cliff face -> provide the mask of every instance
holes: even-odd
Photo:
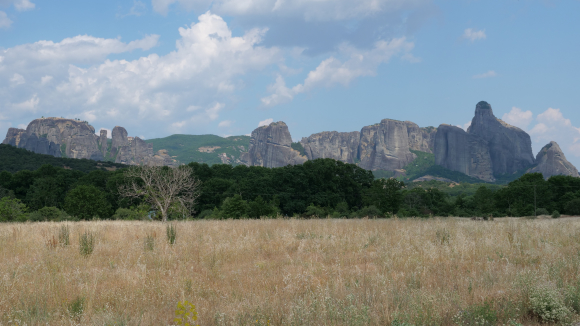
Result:
[[[85,122],[75,120],[59,118],[42,118],[34,120],[28,125],[26,130],[16,129],[11,128],[8,132],[6,138],[3,143],[12,145],[42,154],[46,154],[58,157],[64,156],[72,158],[83,158],[97,160],[102,160],[103,156],[98,147],[97,137],[94,132],[94,128]]]
[[[405,122],[388,119],[385,119],[379,124],[364,127],[361,131],[361,135],[359,147],[359,157],[360,161],[359,166],[368,170],[386,170],[391,171],[402,168],[416,158],[416,155],[409,151],[409,143],[407,125]]]
[[[530,136],[524,131],[514,126],[512,126],[495,117],[491,107],[487,102],[481,101],[476,106],[475,115],[467,132],[473,135],[477,135],[488,142],[494,175],[507,174],[512,174],[528,167],[535,162],[532,150]]]
[[[122,127],[114,127],[112,134],[112,145],[110,153],[108,150],[107,131],[102,129],[99,136],[95,135],[95,129],[86,122],[76,120],[59,118],[43,118],[34,120],[28,125],[26,130],[10,128],[3,143],[22,148],[38,153],[51,155],[57,157],[65,157],[81,159],[101,160],[114,158],[116,163],[122,163],[132,165],[148,164],[153,165],[165,165],[176,166],[177,162],[166,155],[154,155],[152,145],[146,143],[137,137],[133,138],[127,136],[127,131]]]
[[[492,169],[492,162],[489,150],[488,143],[483,139],[475,135],[471,135],[467,133],[459,127],[444,124],[439,126],[435,139],[434,146],[435,164],[442,166],[450,170],[459,172],[490,182],[495,181]]]
[[[536,160],[537,166],[527,171],[527,173],[541,172],[546,180],[555,175],[563,175],[576,177],[580,177],[578,170],[569,162],[567,160],[564,154],[556,142],[553,141],[543,147],[537,155]]]
[[[409,148],[412,150],[420,151],[429,153],[433,153],[434,147],[435,137],[437,133],[437,129],[433,127],[421,128],[416,124],[410,121],[405,121],[407,128],[409,144]]]
[[[244,153],[240,156],[240,160],[245,164],[249,166],[278,167],[289,165],[301,164],[308,160],[297,151],[291,148],[292,140],[287,125],[283,122],[274,122],[269,125],[259,127],[252,132],[251,137],[250,144],[248,152]]]
[[[439,126],[436,136],[435,147],[435,160],[437,164],[454,171],[458,171],[486,181],[492,181],[498,176],[504,174],[512,174],[522,170],[534,164],[535,160],[532,153],[530,137],[527,133],[496,118],[493,114],[492,108],[487,102],[481,101],[476,106],[475,115],[467,132],[463,132],[460,128],[444,125]]]
[[[306,155],[309,160],[320,158],[330,158],[348,163],[355,163],[355,161],[358,157],[358,150],[360,138],[360,132],[340,132],[332,131],[314,134],[306,138],[302,138],[301,143],[305,150]]]

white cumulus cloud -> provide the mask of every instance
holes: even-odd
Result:
[[[0,28],[9,28],[11,25],[13,21],[10,19],[4,11],[0,11]]]
[[[497,74],[494,70],[490,70],[490,71],[481,74],[475,75],[472,77],[475,79],[488,78],[497,76]]]
[[[406,41],[404,37],[394,39],[390,41],[380,41],[376,42],[374,48],[366,51],[355,48],[347,44],[343,44],[339,50],[339,54],[347,59],[343,60],[333,57],[323,60],[315,70],[310,71],[303,83],[290,88],[287,87],[282,77],[278,75],[274,84],[270,85],[268,90],[271,94],[261,99],[263,105],[269,107],[290,101],[298,94],[312,90],[321,87],[329,87],[337,85],[347,86],[356,78],[364,76],[372,76],[376,74],[376,70],[380,64],[387,62],[395,55],[400,53],[407,54],[413,49],[414,43]]]
[[[26,82],[24,77],[21,75],[17,73],[15,73],[10,80],[11,84],[14,86],[20,85],[25,83]]]
[[[512,107],[511,111],[509,113],[505,113],[502,117],[502,120],[510,124],[520,128],[526,130],[529,125],[533,119],[533,113],[530,111],[524,111],[521,109],[516,107]]]
[[[462,37],[473,42],[480,39],[486,39],[486,37],[485,30],[477,30],[470,28],[466,28],[468,29],[465,29],[463,34]]]
[[[229,120],[223,120],[225,121],[221,121],[218,125],[218,127],[230,127],[233,123],[235,121]]]
[[[270,125],[273,121],[273,119],[271,118],[270,118],[263,120],[258,123],[258,127],[265,126],[266,126]]]
[[[105,39],[84,35],[68,38],[60,42],[44,41],[20,45],[0,51],[0,103],[0,107],[10,107],[29,99],[34,94],[43,99],[37,106],[38,110],[57,108],[59,112],[51,114],[61,116],[82,116],[91,121],[100,122],[111,119],[126,121],[128,128],[131,124],[142,125],[144,121],[166,121],[167,126],[174,122],[175,126],[184,128],[191,125],[201,125],[217,120],[230,94],[244,86],[240,78],[249,73],[260,71],[269,66],[276,66],[283,63],[282,51],[275,47],[265,47],[260,45],[267,28],[253,28],[238,36],[233,36],[231,30],[221,17],[208,12],[197,17],[199,21],[179,29],[180,38],[176,41],[175,50],[165,55],[152,54],[133,60],[106,60],[106,55],[140,49],[146,50],[158,44],[158,36],[154,35],[126,43],[118,39]],[[18,92],[10,91],[9,86],[16,73],[26,80],[40,80],[40,83],[27,83],[26,88],[20,87]],[[19,112],[13,111],[10,118],[22,116]],[[174,131],[170,126],[166,131]]]
[[[159,13],[165,15],[173,4],[177,4],[185,10],[205,10],[211,5],[212,10],[218,14],[233,16],[265,16],[300,17],[308,21],[325,21],[363,18],[383,12],[391,12],[430,3],[426,0],[327,0],[321,1],[299,0],[205,0],[152,0],[153,9]]]

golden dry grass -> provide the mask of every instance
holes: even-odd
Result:
[[[171,325],[178,301],[188,300],[196,305],[200,325],[390,325],[395,319],[417,325],[449,325],[457,321],[457,314],[488,301],[502,324],[512,317],[525,325],[537,323],[526,310],[526,290],[535,283],[546,283],[563,289],[577,281],[580,268],[580,219],[541,220],[497,219],[493,222],[450,219],[315,220],[254,220],[177,222],[177,243],[171,247],[166,241],[165,224],[153,222],[104,221],[70,223],[71,245],[53,247],[62,223],[0,224],[0,325]],[[95,232],[97,241],[94,252],[86,258],[79,253],[79,236],[86,231]],[[155,239],[153,250],[149,250],[152,235]],[[82,301],[82,314],[77,308]]]

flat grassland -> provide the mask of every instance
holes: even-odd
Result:
[[[369,219],[355,220],[333,219],[305,220],[287,219],[174,222],[178,235],[174,246],[167,243],[166,224],[155,222],[102,221],[67,223],[70,231],[70,245],[58,244],[59,234],[65,223],[0,224],[0,325],[173,325],[178,302],[187,300],[195,305],[199,325],[529,325],[539,325],[542,320],[577,323],[580,306],[580,220],[575,218],[550,220],[500,219],[490,222],[451,218],[436,219]],[[79,240],[86,231],[95,236],[94,252],[81,254]]]

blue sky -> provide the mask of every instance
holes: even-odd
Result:
[[[88,120],[97,130],[125,126],[130,135],[151,139],[177,133],[231,135],[248,134],[261,123],[281,120],[286,122],[295,141],[320,131],[355,131],[386,118],[412,121],[422,126],[437,126],[444,123],[468,127],[478,100],[487,100],[497,116],[531,134],[534,153],[551,140],[557,141],[571,162],[580,167],[580,96],[578,80],[580,51],[580,1],[489,0],[485,1],[389,0],[168,0],[87,1],[0,0],[0,134],[4,135],[9,127],[22,127],[37,117],[58,116]]]

